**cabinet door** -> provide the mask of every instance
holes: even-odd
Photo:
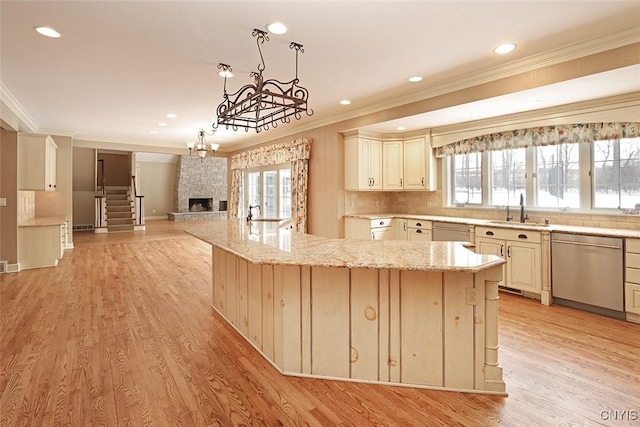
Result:
[[[45,163],[45,169],[46,181],[45,183],[47,191],[53,191],[56,189],[57,169],[57,147],[51,138],[47,136],[46,143],[46,151],[47,151]]]
[[[404,167],[404,189],[411,190],[422,190],[426,189],[426,147],[425,138],[418,138],[404,141],[404,155],[403,159]]]
[[[432,241],[431,231],[429,230],[417,229],[409,229],[408,236],[408,240],[413,241]]]
[[[504,240],[485,238],[480,237],[476,239],[476,253],[487,255],[495,255],[500,257],[505,258],[505,244]]]
[[[540,293],[541,287],[541,248],[539,244],[507,241],[507,286],[511,288],[538,293]]]
[[[383,188],[386,190],[396,190],[403,189],[403,141],[383,141]]]
[[[394,234],[393,236],[392,227],[381,227],[383,228],[372,229],[371,233],[372,235],[372,239],[375,240],[393,240]]]
[[[401,218],[397,218],[394,222],[395,233],[395,240],[408,240],[408,221],[405,219]]]
[[[359,139],[358,144],[358,189],[369,189],[371,185],[371,179],[369,171],[370,145],[370,141],[366,139]]]
[[[375,190],[381,190],[383,187],[382,171],[383,169],[383,150],[381,141],[373,140],[369,140],[369,174],[371,181],[370,189]]]

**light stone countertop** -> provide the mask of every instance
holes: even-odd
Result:
[[[211,220],[205,224],[187,229],[186,232],[204,241],[233,253],[253,263],[332,267],[390,269],[454,272],[467,272],[474,273],[505,263],[504,259],[491,255],[479,255],[466,248],[464,242],[439,242],[359,240],[331,239],[279,228],[276,222],[253,222],[249,224],[242,220]]]
[[[65,223],[67,219],[65,216],[53,216],[51,217],[34,217],[20,223],[17,227],[32,227],[53,226],[57,226],[61,225]]]
[[[391,214],[355,214],[345,215],[345,217],[369,219],[394,218],[419,219],[419,220],[444,222],[459,223],[477,226],[507,228],[515,229],[541,231],[570,233],[571,234],[594,235],[609,237],[630,238],[640,238],[640,231],[635,230],[608,228],[577,226],[554,224],[548,224],[550,225],[525,223],[527,225],[523,225],[516,221],[510,222],[478,219],[472,218],[422,215],[418,214],[402,214],[395,213]]]

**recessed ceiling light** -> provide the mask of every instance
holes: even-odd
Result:
[[[287,27],[283,24],[279,22],[275,22],[270,24],[267,26],[268,31],[274,34],[283,34],[287,32]]]
[[[422,77],[418,76],[411,76],[413,77],[409,77],[408,80],[410,82],[418,82],[422,81]]]
[[[152,130],[148,132],[153,135],[158,134],[158,131],[154,130]]]
[[[40,34],[47,37],[53,38],[57,38],[61,37],[60,33],[59,33],[55,30],[53,28],[41,26],[37,26],[33,28]]]
[[[501,45],[494,49],[494,52],[498,54],[504,54],[508,53],[512,51],[516,48],[516,45],[511,43],[506,43]]]
[[[397,128],[396,126],[396,130],[401,131],[406,130],[406,127],[402,126],[398,126]]]
[[[351,101],[346,99],[342,100],[340,102],[341,105],[347,105],[351,104]]]
[[[170,113],[166,114],[166,116],[167,118],[171,118],[172,119],[177,117],[177,115],[173,113]]]
[[[159,122],[158,125],[161,126],[167,126],[167,123],[161,122]]]

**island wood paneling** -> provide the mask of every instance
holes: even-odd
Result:
[[[501,369],[497,362],[497,325],[485,321],[496,314],[486,309],[496,310],[497,284],[501,279],[502,269],[498,265],[491,273],[439,272],[357,268],[336,268],[283,265],[255,264],[225,250],[216,248],[213,252],[214,307],[282,373],[404,384],[460,390],[488,390],[499,393],[505,392]],[[491,292],[486,292],[485,280],[492,284]]]
[[[312,306],[311,339],[312,375],[349,378],[350,368],[350,326],[349,285],[349,270],[344,268],[311,267],[311,296]]]
[[[388,283],[378,283],[378,270],[372,269],[353,268],[351,272],[351,295],[350,299],[351,309],[351,370],[350,377],[356,379],[379,380],[379,366],[380,361],[379,346],[379,341],[386,341],[380,332],[379,315],[380,308],[379,299],[380,287],[388,287]]]
[[[262,304],[262,272],[260,264],[248,263],[248,287],[247,291],[248,297],[248,336],[250,340],[258,349],[262,350],[263,323]]]
[[[421,384],[433,386],[443,386],[443,316],[442,312],[443,302],[442,273],[436,272],[408,271],[400,271],[401,282],[400,291],[401,356],[400,360],[401,370],[400,383]]]
[[[474,360],[475,356],[474,349],[474,306],[466,303],[466,296],[469,285],[469,273],[444,273],[443,301],[444,349],[443,347],[444,372],[443,385],[449,388],[474,389],[475,377]],[[485,298],[483,294],[476,292],[477,300]]]

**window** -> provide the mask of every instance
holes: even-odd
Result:
[[[452,156],[454,190],[453,199],[455,204],[482,204],[482,180],[481,153],[471,153]]]
[[[636,204],[640,204],[640,138],[602,141],[594,141],[593,146],[593,165],[592,169],[593,191],[593,208],[602,208],[634,209]]]
[[[248,169],[244,172],[243,187],[240,192],[241,208],[239,211],[246,215],[248,206],[260,206],[260,209],[254,209],[253,214],[263,218],[291,218],[291,187],[290,164],[282,164],[278,165]]]
[[[513,149],[490,152],[491,164],[491,204],[505,206],[519,204],[521,195],[526,201],[526,187],[525,183],[526,173],[525,148],[521,149]]]
[[[536,147],[537,184],[536,195],[536,206],[547,208],[580,208],[579,144],[563,144],[561,145]]]

